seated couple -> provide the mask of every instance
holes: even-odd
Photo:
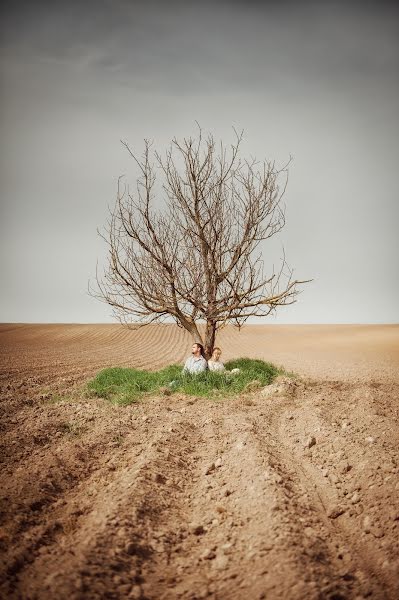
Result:
[[[183,369],[183,373],[189,373],[194,374],[202,372],[208,369],[211,371],[225,371],[224,363],[220,361],[221,349],[217,347],[214,348],[211,358],[207,362],[205,358],[203,345],[199,343],[195,343],[192,347],[192,352],[190,357],[186,361]]]

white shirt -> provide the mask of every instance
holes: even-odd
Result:
[[[215,361],[209,360],[208,363],[208,367],[210,371],[224,371],[225,369],[224,365],[223,363],[219,361]]]
[[[201,355],[200,357],[190,356],[186,361],[183,369],[183,373],[186,372],[193,373],[193,374],[205,371],[207,368],[207,361]]]

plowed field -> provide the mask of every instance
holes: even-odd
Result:
[[[228,327],[218,338],[225,359],[242,356],[264,358],[299,374],[296,379],[227,400],[210,400],[180,395],[151,397],[124,408],[84,395],[85,382],[102,367],[118,365],[152,369],[183,360],[191,348],[191,339],[174,326],[156,326],[134,332],[117,325],[0,325],[1,440],[0,533],[0,598],[25,600],[136,599],[160,600],[209,598],[217,600],[288,599],[296,600],[397,599],[399,587],[399,403],[399,326],[248,326],[240,332]]]

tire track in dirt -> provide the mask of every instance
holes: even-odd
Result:
[[[189,545],[186,550],[195,564],[196,577],[202,576],[202,586],[194,597],[207,597],[239,599],[249,594],[253,598],[319,598],[322,592],[325,598],[347,597],[352,584],[338,573],[338,563],[314,528],[317,520],[311,513],[314,509],[307,493],[295,476],[280,460],[276,442],[269,431],[267,443],[259,435],[256,421],[247,418],[245,406],[213,421],[213,430],[207,434],[205,448],[213,448],[210,454],[220,453],[215,466],[208,475],[209,483],[202,482],[198,495],[201,501],[193,511],[194,521],[209,523],[210,530],[202,537],[197,552]],[[183,579],[185,587],[182,597],[191,597],[193,583],[186,571]],[[208,509],[217,501],[216,509],[204,514],[204,500]],[[202,456],[202,468],[208,464],[212,456]],[[218,509],[222,511],[222,517],[218,516]]]
[[[292,397],[275,403],[271,412],[271,425],[277,436],[280,460],[286,470],[296,474],[302,487],[310,496],[312,506],[316,507],[324,538],[330,540],[331,550],[338,557],[341,564],[340,573],[349,581],[355,582],[365,596],[379,599],[396,597],[398,583],[397,578],[399,544],[387,545],[382,541],[384,528],[398,531],[399,507],[395,490],[396,478],[389,473],[397,474],[397,447],[388,443],[384,450],[379,449],[377,461],[373,458],[367,430],[361,429],[362,438],[354,430],[347,435],[352,422],[356,422],[356,410],[360,411],[363,422],[370,409],[365,398],[366,392],[371,393],[367,386],[363,391],[361,408],[357,405],[347,410],[359,390],[351,391],[351,386],[343,386],[339,383],[339,388],[346,387],[347,398],[342,398],[343,414],[336,410],[332,424],[330,407],[318,403],[326,400],[326,385],[317,384],[312,396],[311,412],[302,404],[294,403]],[[385,473],[384,494],[375,493],[375,484],[382,462]],[[383,525],[375,515],[370,520],[370,515],[378,505],[388,513]],[[399,440],[399,428],[393,424],[391,431],[394,439]],[[294,435],[287,435],[290,423],[294,423]],[[340,416],[343,420],[339,429],[333,427]],[[317,406],[324,406],[318,415]],[[316,437],[308,435],[312,431]]]
[[[298,561],[291,539],[287,535],[287,525],[282,508],[287,500],[274,480],[278,477],[270,451],[260,452],[254,440],[253,424],[246,417],[242,410],[235,410],[233,414],[226,414],[209,419],[204,424],[204,436],[199,451],[198,475],[196,484],[187,501],[192,527],[203,528],[198,535],[189,536],[184,546],[184,555],[190,556],[190,565],[180,563],[181,581],[176,581],[174,591],[161,597],[201,598],[206,597],[237,599],[246,597],[249,592],[251,598],[263,598],[272,593],[274,598],[301,597],[298,581],[303,565]],[[157,597],[156,588],[152,597]]]
[[[353,580],[342,569],[340,562],[324,541],[328,534],[320,537],[320,525],[318,515],[311,515],[315,510],[313,500],[297,476],[280,459],[276,440],[272,438],[265,444],[264,437],[258,435],[256,422],[248,418],[242,408],[232,413],[206,419],[190,410],[190,423],[196,422],[197,430],[189,445],[195,445],[196,470],[183,473],[183,493],[172,512],[170,507],[161,530],[157,532],[153,522],[149,523],[149,530],[166,539],[171,539],[173,531],[180,531],[180,537],[166,557],[158,553],[142,565],[142,584],[137,592],[139,598],[201,598],[206,597],[239,599],[250,593],[252,598],[261,598],[273,593],[273,598],[319,598],[321,593],[326,598],[349,598]],[[170,521],[173,525],[172,530],[166,526]]]

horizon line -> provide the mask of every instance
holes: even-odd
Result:
[[[301,322],[279,323],[272,322],[266,323],[256,322],[258,323],[246,323],[240,327],[242,328],[253,326],[323,326],[374,326],[399,325],[399,322],[388,322]],[[105,322],[94,322],[72,321],[68,322],[58,321],[0,321],[0,326],[5,325],[83,325],[101,326],[118,325],[125,327],[134,327],[135,323]],[[137,324],[137,329],[152,326],[179,326],[175,323],[148,323],[147,325],[141,325]],[[236,328],[239,328],[237,326],[231,323],[227,323],[226,325]],[[198,325],[205,325],[205,322],[199,322]]]

